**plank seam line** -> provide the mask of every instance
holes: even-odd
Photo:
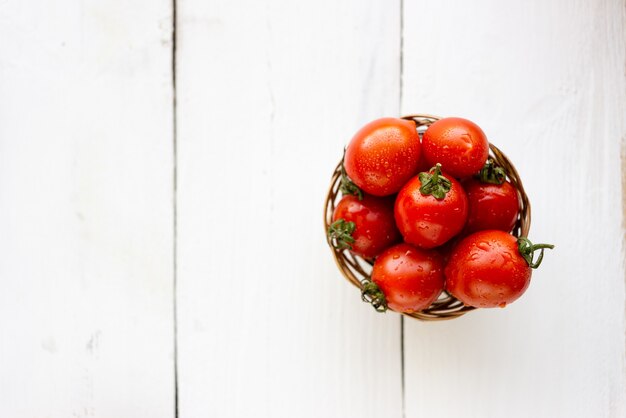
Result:
[[[406,418],[405,406],[406,402],[405,401],[405,370],[404,335],[404,317],[405,316],[401,315],[400,320],[400,337],[401,353],[400,351],[401,359],[401,398],[402,403],[401,408],[402,414],[402,418]]]
[[[173,311],[173,351],[174,395],[174,417],[179,418],[178,362],[178,320],[177,297],[177,277],[178,267],[177,263],[178,249],[177,243],[178,233],[177,189],[178,183],[178,155],[177,132],[177,0],[172,0],[171,6],[172,10],[171,55],[172,113],[172,150],[173,154],[172,169],[173,195],[172,203],[173,217],[172,221],[173,237],[173,245],[172,249],[173,263],[173,281],[172,285],[173,293],[172,307]]]

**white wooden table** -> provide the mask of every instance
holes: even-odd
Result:
[[[626,411],[623,180],[619,163],[626,135],[626,4],[619,0],[415,1],[160,0],[50,1],[0,0],[0,416],[9,418],[382,417],[625,417]],[[323,198],[331,172],[354,130],[371,119],[415,112],[462,116],[476,121],[517,165],[534,206],[531,239],[555,243],[523,299],[504,309],[478,311],[446,323],[423,323],[375,313],[337,272],[325,243],[321,223]]]

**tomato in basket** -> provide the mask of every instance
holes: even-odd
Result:
[[[445,267],[446,290],[466,305],[479,308],[503,307],[517,300],[526,290],[529,286],[533,268],[537,268],[542,261],[544,249],[554,247],[548,244],[532,244],[526,237],[518,238],[504,231],[489,230],[477,232],[466,237],[455,246]],[[534,251],[540,251],[538,258],[534,261]]]
[[[506,178],[506,174],[502,168],[495,165],[494,161],[489,159],[477,178],[468,178],[463,181],[462,185],[467,195],[469,204],[469,211],[468,220],[464,232],[469,233],[481,230],[495,229],[510,232],[514,226],[519,214],[519,207],[518,192]]]
[[[363,295],[364,299],[370,302],[374,301],[374,307],[378,301],[396,312],[412,313],[423,310],[432,304],[442,292],[444,287],[443,268],[443,261],[441,255],[436,250],[420,250],[408,244],[402,243],[389,248],[378,257],[374,264],[370,282],[364,284]]]
[[[417,173],[421,150],[420,140],[414,121],[396,118],[383,118],[372,121],[359,130],[351,140],[346,150],[344,160],[345,170],[352,181],[365,192],[377,196],[384,196],[397,193],[404,184]]]
[[[466,195],[460,183],[451,176],[441,170],[441,165],[438,164],[428,172],[422,172],[407,183],[398,194],[395,205],[395,215],[396,223],[405,241],[418,247],[428,249],[442,245],[452,238],[462,230],[466,222],[468,213],[468,203]]]
[[[450,117],[438,120],[428,127],[423,136],[422,147],[425,159],[431,166],[440,163],[448,174],[458,178],[462,178],[474,175],[484,166],[489,154],[489,144],[486,136],[480,127],[474,123],[466,119],[454,117]]]
[[[336,248],[341,249],[348,249],[354,253],[365,258],[373,258],[400,239],[400,234],[395,224],[393,207],[394,203],[393,197],[378,197],[363,195],[361,201],[356,195],[345,195],[336,206],[333,215],[333,222],[330,227],[328,233]]]

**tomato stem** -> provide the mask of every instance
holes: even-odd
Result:
[[[352,249],[352,245],[356,240],[351,236],[355,229],[355,223],[348,221],[348,222],[343,219],[338,219],[329,226],[327,233],[330,240],[334,248],[341,250],[348,249]]]
[[[486,183],[495,184],[499,185],[504,183],[506,179],[506,173],[504,169],[496,164],[492,158],[489,158],[486,162],[484,166],[480,171],[478,175],[478,178],[481,182]]]
[[[351,181],[346,172],[344,164],[345,154],[345,148],[344,150],[344,154],[342,158],[341,165],[341,175],[340,190],[344,195],[348,194],[349,195],[356,195],[360,201],[363,199],[363,194],[361,190]]]
[[[441,172],[441,164],[438,163],[428,171],[419,173],[419,179],[421,183],[420,192],[424,195],[431,195],[438,200],[444,199],[448,191],[450,191],[452,185],[449,179],[443,176]]]
[[[526,237],[518,237],[518,248],[520,253],[530,267],[534,269],[538,268],[541,263],[543,259],[545,249],[553,249],[555,245],[547,244],[534,244]],[[539,256],[536,261],[533,260],[534,256],[534,251],[540,250]]]
[[[372,305],[377,312],[385,312],[388,308],[386,298],[384,294],[377,284],[371,281],[368,277],[361,282],[363,287],[362,289],[361,296],[363,301]]]

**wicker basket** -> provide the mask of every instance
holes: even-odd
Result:
[[[528,236],[531,222],[531,213],[529,200],[525,192],[520,178],[514,166],[504,154],[494,145],[490,143],[490,157],[505,170],[508,179],[517,190],[520,204],[519,216],[513,229],[512,234],[516,236]],[[356,287],[362,290],[362,281],[369,278],[373,264],[373,260],[365,259],[353,254],[348,250],[335,249],[327,235],[328,244],[332,252],[336,263],[343,276]],[[413,318],[425,321],[434,321],[454,319],[476,308],[467,306],[444,291],[441,295],[430,307],[419,312],[402,314]],[[324,227],[326,232],[331,224],[335,206],[341,198],[339,190],[341,178],[341,160],[333,174],[326,198],[324,210]],[[418,131],[421,137],[426,128],[440,118],[432,115],[416,114],[402,117],[404,119],[416,121]]]

